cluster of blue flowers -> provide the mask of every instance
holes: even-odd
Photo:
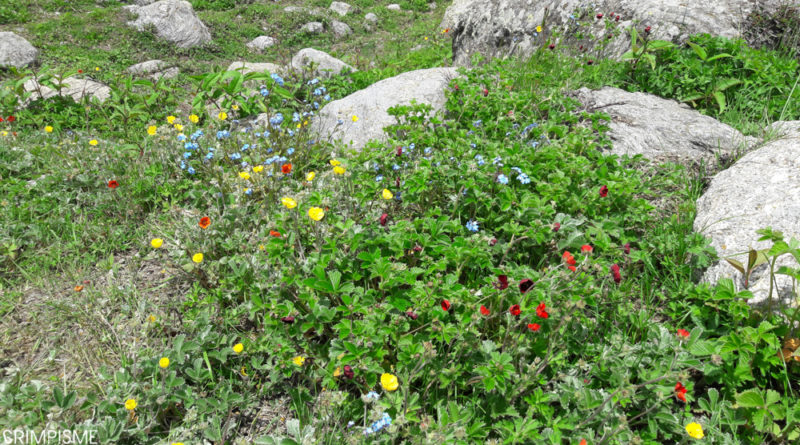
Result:
[[[469,220],[465,225],[467,229],[473,232],[478,232],[479,228],[478,226],[478,222],[473,220]]]
[[[230,137],[231,135],[229,131],[225,130],[220,130],[219,132],[218,130],[216,136],[218,140],[226,139]]]
[[[280,86],[284,86],[284,81],[282,78],[282,77],[275,73],[271,73],[271,78]]]
[[[269,119],[269,123],[274,127],[278,127],[283,123],[284,119],[283,114],[279,112]]]
[[[364,431],[364,435],[370,435],[378,432],[387,427],[391,425],[393,419],[387,414],[389,413],[384,413],[382,417],[378,420],[374,422],[368,427]]]

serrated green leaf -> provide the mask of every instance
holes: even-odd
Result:
[[[748,408],[762,407],[765,405],[765,401],[759,389],[750,389],[736,395],[735,398],[736,402],[739,407]]]

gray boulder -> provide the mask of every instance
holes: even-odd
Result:
[[[312,123],[311,128],[323,138],[333,140],[340,140],[345,144],[352,144],[352,148],[361,149],[371,140],[385,140],[384,127],[396,123],[395,118],[386,112],[392,106],[410,104],[412,100],[432,105],[435,112],[442,110],[446,101],[444,92],[450,80],[458,75],[455,68],[433,68],[413,71],[380,81],[363,90],[354,93],[344,98],[326,104],[319,112],[318,116]],[[359,119],[355,122],[352,120],[354,115]]]
[[[0,67],[10,67],[23,68],[35,62],[38,56],[38,50],[30,44],[27,40],[12,32],[0,32]]]
[[[134,76],[148,77],[154,80],[157,80],[161,78],[175,78],[179,73],[179,69],[161,60],[155,60],[147,61],[127,67],[127,71]]]
[[[68,96],[79,102],[86,97],[102,102],[109,98],[111,91],[109,87],[100,83],[87,79],[81,79],[74,77],[67,77],[60,83],[61,91],[60,95],[64,97]],[[26,91],[32,92],[28,99],[28,102],[42,98],[47,99],[59,95],[58,90],[39,84],[37,80],[33,79],[29,79],[23,84]]]
[[[332,31],[336,37],[343,37],[348,35],[352,33],[352,29],[345,23],[339,21],[333,20],[331,24]]]
[[[372,13],[367,13],[365,16],[365,20],[370,23],[375,24],[378,22],[378,17],[376,14]]]
[[[329,9],[334,12],[341,16],[345,16],[349,11],[351,9],[351,5],[343,2],[334,1],[331,4]]]
[[[324,25],[320,22],[309,22],[301,27],[301,31],[309,33],[318,34],[324,32]]]
[[[267,73],[274,73],[282,75],[286,72],[286,69],[282,66],[270,63],[257,63],[241,61],[234,61],[227,67],[227,71],[239,71],[243,74],[247,74],[252,72]]]
[[[682,1],[678,0],[606,0],[598,2],[596,8],[586,7],[584,0],[455,0],[445,13],[441,28],[452,28],[454,64],[469,65],[472,54],[479,53],[487,57],[528,56],[538,47],[546,45],[545,37],[558,33],[567,41],[573,40],[577,30],[587,35],[579,44],[591,49],[599,42],[605,41],[608,34],[606,24],[613,19],[623,30],[635,24],[641,32],[647,25],[652,27],[651,38],[682,43],[692,34],[703,33],[732,38],[743,37],[742,30],[747,28],[746,19],[757,3],[751,0]],[[610,39],[603,55],[616,58],[630,49],[629,33],[623,31],[618,37]],[[767,1],[766,10],[777,9],[774,1]],[[545,27],[542,34],[536,34],[536,26]],[[581,21],[590,23],[589,27],[580,27]],[[597,13],[603,13],[603,18],[596,19]]]
[[[291,65],[294,70],[301,71],[313,63],[315,67],[315,72],[317,76],[328,77],[339,74],[344,70],[357,71],[356,69],[340,60],[335,58],[324,52],[311,48],[306,48],[301,50],[292,58]]]
[[[721,259],[704,273],[703,280],[712,284],[716,283],[722,278],[732,278],[740,290],[745,287],[744,276],[723,258],[730,257],[746,265],[749,248],[764,249],[771,247],[771,242],[758,240],[756,230],[768,227],[783,232],[787,242],[793,237],[800,240],[800,121],[774,123],[769,130],[779,129],[780,137],[745,155],[729,168],[715,175],[709,187],[697,202],[697,212],[693,229],[710,238]],[[750,278],[748,289],[754,294],[750,304],[761,304],[767,300],[769,291],[769,272],[766,264],[756,267]],[[786,276],[778,275],[772,297],[786,303],[790,302],[791,282]],[[778,259],[776,268],[781,266],[798,267],[797,262],[788,254]]]
[[[246,44],[246,47],[252,50],[258,51],[262,51],[276,44],[276,42],[274,38],[267,36],[259,36]]]
[[[389,10],[396,11],[400,11],[402,10],[399,4],[391,4],[387,6],[388,11]]]
[[[642,154],[645,158],[658,162],[675,162],[694,168],[702,162],[714,168],[719,160],[730,159],[736,152],[753,146],[758,143],[758,139],[743,136],[739,131],[708,116],[702,115],[685,104],[644,93],[631,93],[614,87],[605,87],[598,90],[581,89],[568,94],[580,102],[587,112],[601,111],[608,114],[611,119],[609,136],[613,143],[612,153],[620,155],[631,155]]]
[[[157,37],[175,44],[178,48],[188,48],[204,44],[212,40],[209,30],[196,16],[190,3],[183,0],[161,0],[146,6],[128,6],[124,8],[139,16],[136,20],[127,24],[143,32],[148,26],[154,26]]]

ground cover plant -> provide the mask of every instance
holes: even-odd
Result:
[[[790,82],[777,73],[798,74],[793,58],[698,35],[705,57],[694,47],[666,49],[650,64],[589,59],[582,52],[545,43],[529,60],[489,61],[450,81],[442,114],[420,104],[392,108],[397,123],[385,130],[389,140],[353,153],[310,132],[310,124],[324,104],[399,72],[436,65],[448,57],[448,30],[435,29],[436,12],[426,18],[425,38],[390,43],[406,50],[383,53],[375,68],[323,80],[308,72],[286,75],[226,72],[218,68],[162,82],[135,80],[110,67],[81,73],[54,62],[53,75],[106,76],[113,93],[107,104],[55,99],[20,108],[25,73],[4,73],[0,135],[0,290],[1,343],[0,428],[95,430],[103,443],[674,443],[794,443],[800,436],[794,308],[776,313],[747,306],[749,293],[726,279],[713,287],[695,282],[696,273],[716,259],[707,239],[693,232],[694,206],[707,178],[676,164],[654,166],[641,159],[609,155],[608,116],[586,113],[565,92],[582,86],[623,85],[632,90],[673,87],[676,98],[705,88],[715,69],[754,88],[774,88],[774,95],[726,92],[723,108],[712,93],[690,102],[732,125],[750,128],[797,106]],[[760,235],[774,243],[761,257],[798,256],[798,242],[766,228]],[[208,18],[231,11],[220,2],[195,1],[194,6]],[[28,24],[24,7],[0,17]],[[243,15],[269,6],[235,2]],[[774,71],[742,68],[767,61]],[[714,59],[716,69],[705,64],[722,50],[733,55]],[[422,15],[428,4],[409,2]],[[668,78],[664,65],[686,82]],[[354,125],[371,118],[349,115]],[[797,270],[775,270],[796,278]],[[267,113],[259,126],[252,118]]]

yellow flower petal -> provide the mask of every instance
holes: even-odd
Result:
[[[247,172],[240,172],[239,174],[240,178],[244,179],[245,180],[249,180],[250,178],[250,174]]]
[[[282,198],[281,203],[288,209],[292,209],[296,207],[297,206],[297,202],[293,199],[289,197],[286,197]]]
[[[310,218],[316,221],[320,221],[324,216],[324,212],[322,208],[316,207],[311,207],[308,212]]]
[[[335,174],[342,175],[344,174],[346,170],[343,167],[339,166],[335,166],[333,170]]]
[[[171,125],[175,123],[176,117],[171,115],[169,116],[167,116],[166,121]]]
[[[199,122],[199,118],[197,115],[193,114],[189,116],[189,118],[190,122],[195,124]]]
[[[151,243],[150,243],[153,248],[160,248],[163,244],[163,240],[159,238],[155,238],[151,240]]]
[[[310,172],[306,175],[306,180],[309,182],[313,181],[316,175],[314,171]]]
[[[45,127],[45,131],[48,133],[52,133],[53,129],[53,127],[48,125],[48,126]]]
[[[304,364],[305,360],[305,358],[301,356],[297,356],[292,360],[294,364],[298,366],[302,366]]]
[[[155,135],[157,131],[157,127],[155,126],[149,126],[147,130],[147,132],[150,136],[154,136]]]
[[[218,114],[218,118],[221,120],[226,120],[228,116],[227,117],[227,113],[223,111]]]
[[[169,366],[170,362],[169,358],[165,357],[164,357],[159,360],[159,366],[164,369],[165,369]]]
[[[264,166],[262,165],[258,165],[253,167],[253,172],[258,173],[260,173],[262,170],[263,172]]]
[[[136,400],[134,399],[127,399],[125,403],[125,408],[130,411],[134,410],[136,408],[137,404]]]
[[[382,198],[386,200],[389,200],[393,198],[393,194],[390,190],[386,189],[384,189],[382,193]]]
[[[198,263],[198,264],[202,262],[204,257],[203,253],[197,253],[193,255],[192,260],[193,262]]]
[[[95,139],[93,139],[89,141],[89,145],[93,146],[97,146],[98,145],[98,141]]]
[[[237,343],[237,344],[233,346],[233,349],[236,354],[240,354],[243,350],[243,344],[241,343]]]
[[[330,165],[334,166],[335,167],[340,165],[341,163],[337,160],[333,159],[329,161]]]
[[[704,437],[704,434],[701,425],[695,422],[692,422],[686,426],[686,430],[688,434],[692,437],[696,439],[700,439]]]
[[[381,384],[383,388],[387,391],[395,391],[399,386],[398,380],[396,376],[392,374],[388,373],[381,374]]]

